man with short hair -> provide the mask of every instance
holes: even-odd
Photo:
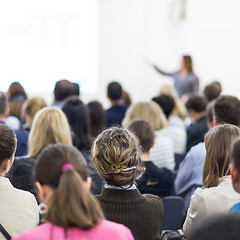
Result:
[[[107,111],[106,109],[107,119],[107,127],[110,127],[114,125],[121,125],[123,119],[125,115],[127,108],[127,106],[122,103],[122,86],[117,82],[112,82],[108,84],[107,91],[107,96],[111,103],[111,109],[110,107]]]

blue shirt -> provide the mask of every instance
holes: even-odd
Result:
[[[237,203],[230,208],[229,213],[240,213],[240,202]]]

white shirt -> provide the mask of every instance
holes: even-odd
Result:
[[[22,232],[33,228],[37,225],[39,221],[39,217],[38,206],[34,195],[26,191],[19,190],[13,187],[8,178],[0,177],[0,222],[12,237]],[[0,234],[0,240],[6,240],[1,233]]]

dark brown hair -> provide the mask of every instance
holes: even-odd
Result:
[[[204,94],[208,101],[209,102],[215,99],[221,94],[222,88],[220,83],[218,82],[213,82],[205,86],[204,90]]]
[[[14,133],[8,126],[4,124],[0,124],[0,167],[1,167],[4,161],[12,158],[16,148],[16,144],[17,142],[16,137]]]
[[[47,147],[39,156],[34,171],[35,180],[42,185],[47,185],[53,189],[53,195],[49,203],[48,209],[45,218],[52,223],[66,228],[72,226],[76,226],[82,229],[89,229],[93,228],[98,224],[100,219],[104,217],[101,209],[95,198],[88,192],[83,182],[87,180],[88,174],[85,160],[81,153],[74,147],[58,143]],[[75,168],[62,171],[63,164],[71,164]]]
[[[238,138],[233,145],[231,153],[231,163],[233,163],[238,171],[240,172],[240,138]]]
[[[143,152],[149,152],[149,151],[152,147],[154,143],[155,136],[154,131],[150,124],[146,121],[142,119],[137,119],[133,120],[128,124],[127,129],[133,132],[138,138],[141,146],[142,146]]]
[[[192,73],[193,71],[192,63],[192,59],[191,56],[187,55],[184,55],[183,58],[185,67],[188,73]]]
[[[106,180],[108,184],[116,186],[121,186],[131,184],[133,184],[138,177],[140,177],[144,169],[140,167],[141,163],[141,151],[139,145],[138,139],[131,131],[117,127],[113,127],[104,131],[98,136],[94,142],[93,147],[93,157],[96,168],[102,177]]]
[[[6,94],[2,92],[0,92],[0,114],[1,116],[6,114],[8,107],[8,102]]]
[[[202,112],[204,112],[206,110],[206,106],[207,104],[205,98],[203,96],[196,94],[190,96],[186,103],[186,107],[188,110],[191,109],[199,113]]]
[[[16,97],[22,96],[23,97],[22,100],[23,102],[26,98],[27,100],[27,96],[25,91],[22,85],[18,82],[13,82],[9,87],[7,94],[9,102],[10,101],[11,101]]]

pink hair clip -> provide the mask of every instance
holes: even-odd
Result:
[[[72,164],[64,164],[62,168],[62,172],[67,171],[65,170],[69,169],[73,170],[74,168]]]

